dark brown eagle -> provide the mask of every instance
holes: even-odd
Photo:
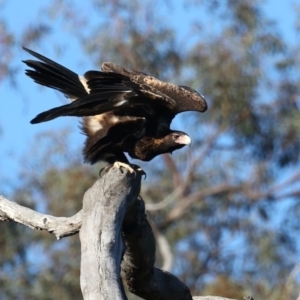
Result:
[[[178,86],[161,81],[144,73],[126,69],[112,63],[107,62],[102,64],[102,71],[89,71],[80,76],[55,62],[27,48],[22,48],[39,60],[25,60],[24,63],[32,69],[26,69],[26,74],[39,84],[55,89],[61,92],[73,102],[69,104],[54,108],[37,115],[31,122],[33,124],[48,121],[61,116],[72,116],[83,117],[82,128],[87,137],[83,153],[86,162],[93,163],[103,160],[111,164],[117,161],[129,164],[124,152],[128,153],[131,157],[145,161],[149,161],[159,154],[170,153],[191,143],[191,139],[186,133],[169,129],[171,122],[177,113],[188,111],[196,111],[203,112],[208,108],[204,97],[191,88],[184,86]]]

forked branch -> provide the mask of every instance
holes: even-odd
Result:
[[[42,214],[21,206],[0,196],[0,221],[14,221],[34,229],[45,230],[59,238],[65,237],[80,232],[81,248],[81,287],[84,299],[101,299],[110,300],[127,299],[123,287],[121,277],[131,292],[145,299],[176,300],[194,299],[201,300],[234,300],[220,297],[209,296],[197,297],[192,298],[189,289],[176,277],[170,273],[154,267],[155,259],[155,242],[152,230],[147,220],[144,203],[139,195],[141,180],[140,174],[131,172],[125,168],[117,168],[113,167],[85,193],[83,201],[83,209],[74,216],[67,218],[63,217],[59,218]]]

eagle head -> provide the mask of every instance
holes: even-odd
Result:
[[[171,133],[164,137],[164,142],[167,146],[168,144],[168,152],[171,153],[175,150],[179,149],[187,145],[190,145],[191,143],[191,139],[186,133],[179,131],[172,131]]]

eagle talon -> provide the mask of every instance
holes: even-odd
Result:
[[[110,170],[111,166],[108,166],[101,168],[99,172],[99,177],[102,178],[102,173],[105,172],[106,173]]]
[[[112,166],[118,168],[123,172],[122,169],[123,168],[127,169],[130,173],[139,173],[141,177],[144,176],[145,176],[144,180],[145,180],[147,175],[146,174],[143,170],[143,169],[136,165],[132,164],[128,164],[121,162],[116,161]]]
[[[145,171],[141,168],[137,166],[138,167],[136,171],[140,173],[141,173],[141,178],[143,175],[144,177],[145,175],[144,180],[146,180],[147,175]]]
[[[127,164],[122,162],[117,161],[111,166],[114,167],[115,167],[121,170],[122,174],[123,172],[122,168],[123,168],[127,169],[130,173],[134,173],[135,171],[135,169],[131,167],[131,166]]]
[[[141,178],[143,176],[145,176],[144,180],[146,179],[147,175],[145,171],[140,167],[137,165],[130,165],[133,166],[134,169],[136,173],[140,173]]]
[[[123,168],[127,169],[130,173],[135,173],[133,174],[140,173],[141,178],[143,176],[145,176],[144,180],[145,180],[147,176],[143,169],[136,165],[130,164],[131,165],[122,162],[118,162],[118,161],[113,164],[112,164],[100,169],[99,173],[99,177],[102,178],[103,174],[103,172],[107,173],[110,169],[114,167],[119,169],[122,173],[124,173]]]

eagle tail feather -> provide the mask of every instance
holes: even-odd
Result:
[[[39,114],[33,119],[29,123],[34,124],[49,121],[62,116],[74,116],[78,117],[91,116],[98,115],[116,109],[121,106],[126,106],[128,101],[125,96],[121,97],[119,92],[107,92],[94,95],[92,94],[65,105],[59,106],[43,112]]]

